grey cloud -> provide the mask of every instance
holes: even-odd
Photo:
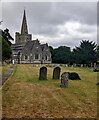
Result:
[[[79,31],[83,33],[92,33],[97,31],[97,27],[95,26],[86,25],[82,25],[79,29],[76,30]]]
[[[23,14],[23,10],[26,9],[26,14],[29,28],[29,32],[33,34],[33,35],[37,34],[41,35],[46,38],[47,37],[51,38],[49,39],[51,40],[56,37],[59,36],[60,32],[59,34],[60,29],[58,27],[59,25],[63,25],[63,27],[66,22],[70,22],[75,21],[80,23],[80,24],[88,26],[88,28],[86,27],[80,28],[77,30],[83,33],[87,33],[91,34],[95,31],[94,27],[96,26],[97,22],[96,23],[97,11],[97,7],[96,9],[97,3],[91,2],[92,3],[82,2],[61,2],[57,3],[53,2],[16,2],[12,2],[10,3],[3,3],[2,11],[3,15],[3,28],[8,27],[10,30],[12,34],[19,30],[20,33],[20,28],[22,20]],[[64,40],[61,40],[61,37],[59,42],[53,41],[53,43],[49,41],[48,42],[54,46],[63,45],[61,44],[66,44],[71,46],[75,46],[76,45],[78,41],[77,39],[81,40],[82,38],[83,40],[82,36],[80,37],[74,38],[66,40],[64,37]],[[67,31],[66,29],[64,34],[68,36],[68,29]]]

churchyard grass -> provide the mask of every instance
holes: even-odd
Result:
[[[69,83],[68,88],[60,88],[60,80],[52,80],[53,67],[47,67],[47,80],[39,80],[39,71],[40,67],[34,67],[30,64],[18,64],[16,66],[12,76],[7,80],[3,86],[2,92],[3,96],[3,100],[2,109],[3,117],[20,118],[20,117],[41,118],[64,118],[62,117],[69,118],[67,117],[74,118],[91,118],[96,117],[97,113],[97,88],[96,84],[97,80],[97,74],[96,72],[92,72],[91,69],[87,68],[69,67],[61,67],[61,73],[65,72],[77,72],[82,80],[69,80]]]
[[[3,64],[2,67],[0,67],[2,74],[6,73],[8,69],[10,66],[10,64]]]

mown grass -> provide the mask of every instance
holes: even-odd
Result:
[[[3,64],[1,68],[2,70],[2,74],[5,74],[9,68],[10,66],[10,64]]]
[[[52,80],[53,67],[49,67],[47,68],[48,72],[47,80],[39,80],[39,71],[40,67],[33,67],[32,65],[28,64],[20,64],[16,66],[12,76],[6,82],[3,87],[3,117],[31,117],[36,118],[40,117],[47,118],[61,118],[66,117],[64,118],[70,117],[89,118],[96,117],[97,111],[97,88],[96,84],[97,78],[97,74],[96,72],[92,72],[91,69],[87,68],[81,68],[65,67],[61,67],[61,73],[65,71],[72,72],[77,72],[82,80],[72,81],[74,80],[69,80],[69,84],[68,88],[60,88],[60,80]]]

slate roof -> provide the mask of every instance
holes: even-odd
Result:
[[[40,42],[37,40],[31,40],[33,41],[29,41],[25,43],[21,44],[13,44],[12,47],[13,52],[15,53],[19,51],[25,53],[23,52],[31,53],[34,46],[36,42]],[[45,50],[48,46],[47,42],[46,44],[41,44],[39,43],[40,46],[42,51],[44,51],[44,48]]]
[[[34,45],[34,41],[28,41],[25,45],[23,49],[22,50],[22,51],[27,50],[28,52],[32,52],[31,51]]]
[[[46,48],[48,46],[46,45],[48,44],[42,44],[40,45],[43,52],[44,48]]]
[[[12,44],[11,47],[13,51],[21,51],[24,47],[25,44],[24,43],[22,44]]]

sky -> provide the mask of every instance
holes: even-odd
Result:
[[[40,43],[48,43],[49,46],[57,47],[62,46],[67,46],[73,48],[80,45],[81,40],[89,40],[97,43],[97,2],[7,2],[6,1],[4,2],[2,2],[2,18],[1,18],[3,21],[2,25],[2,29],[8,28],[13,38],[15,38],[15,32],[19,32],[21,31],[21,27],[24,9],[26,10],[26,13],[28,28],[29,33],[32,34],[32,40],[39,39]],[[13,44],[15,42],[14,40]]]

